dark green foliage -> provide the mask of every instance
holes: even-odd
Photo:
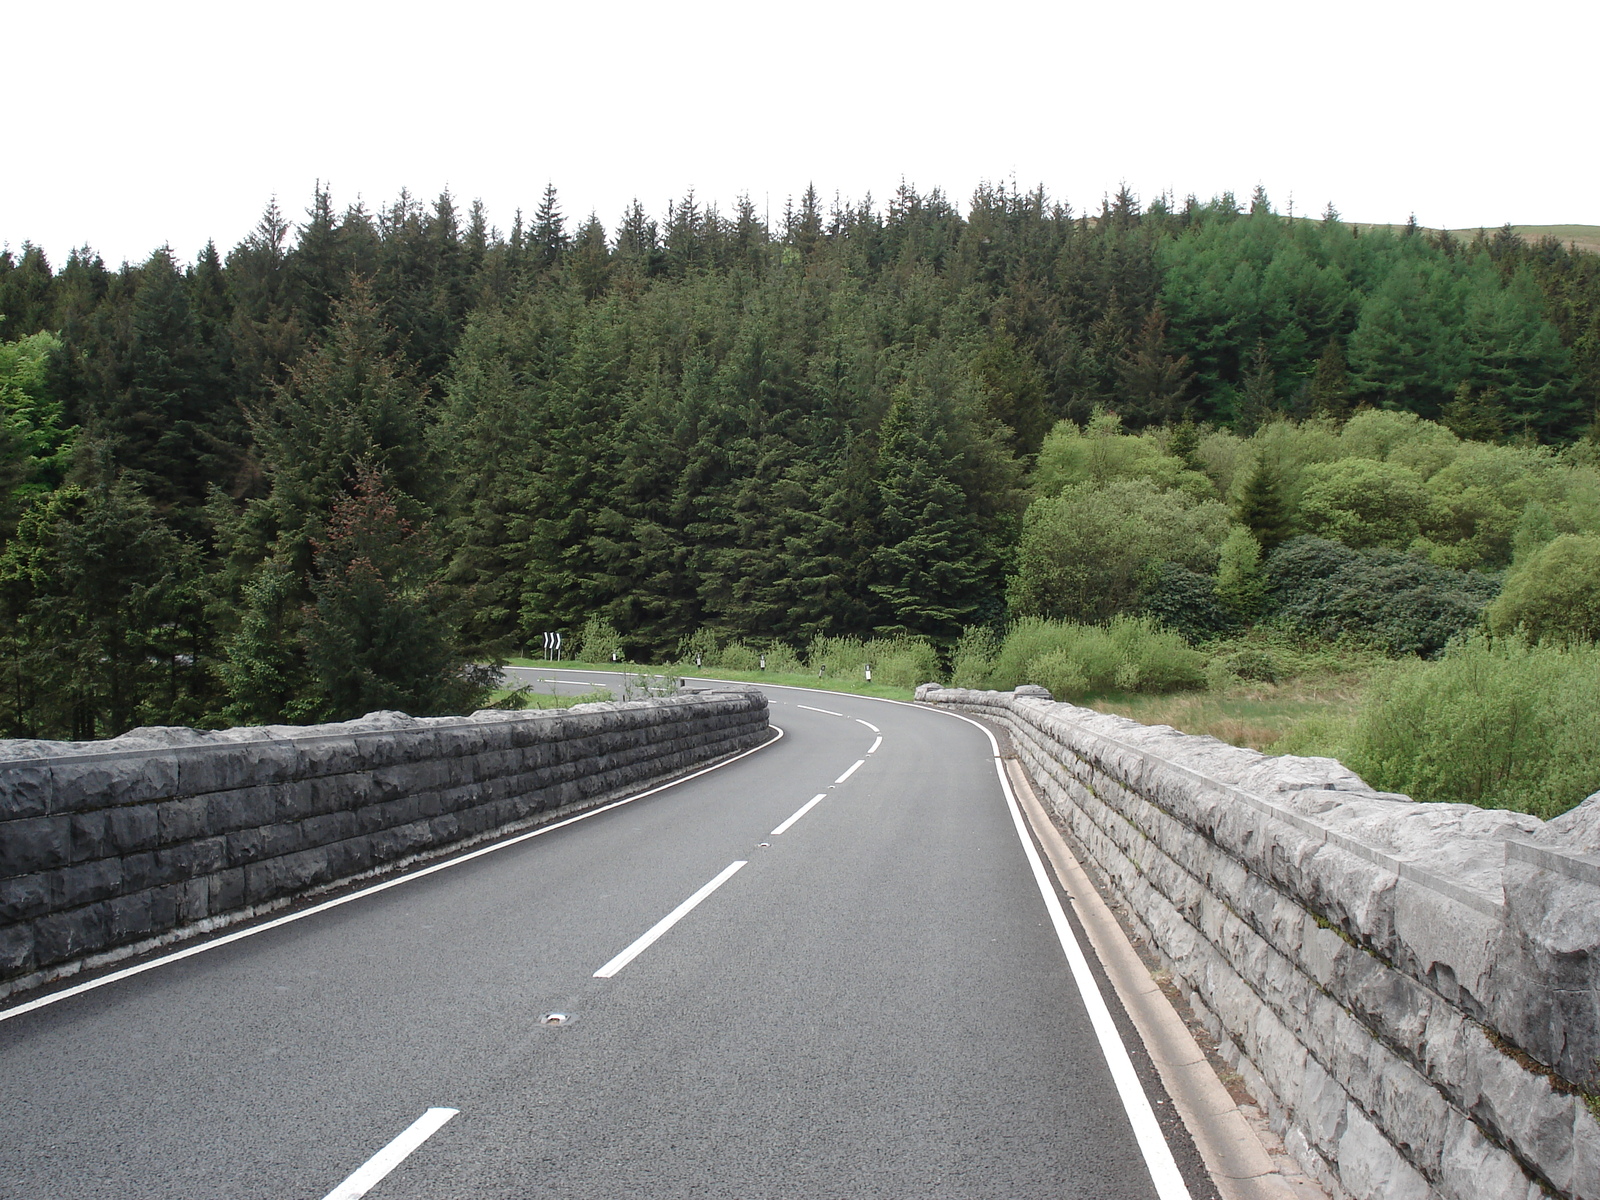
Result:
[[[469,711],[483,699],[499,672],[493,666],[473,666],[459,654],[442,613],[426,531],[414,528],[402,517],[397,500],[376,468],[362,463],[351,493],[336,500],[324,533],[315,541],[314,601],[301,627],[308,671],[313,684],[307,715],[342,721],[372,711],[392,709],[425,716]]]
[[[359,610],[383,590],[370,578],[335,597],[314,552],[366,462],[382,470],[400,522],[437,536],[437,577],[408,577],[455,644],[489,660],[517,638],[608,620],[635,659],[668,653],[690,629],[748,649],[898,632],[948,648],[965,626],[1001,626],[1011,611],[1093,620],[1138,610],[1199,636],[1258,616],[1261,565],[1229,530],[1225,496],[1265,552],[1299,527],[1355,543],[1418,549],[1442,563],[1501,563],[1559,534],[1588,528],[1583,487],[1525,443],[1571,441],[1600,409],[1600,260],[1551,244],[1529,247],[1506,231],[1474,242],[1353,230],[1331,212],[1318,224],[1279,218],[1264,195],[1142,207],[1126,188],[1087,215],[1010,185],[979,187],[965,215],[946,195],[901,185],[886,205],[832,203],[808,185],[771,230],[748,196],[725,214],[690,192],[658,219],[633,203],[610,238],[598,219],[570,220],[551,185],[502,238],[481,205],[401,197],[371,214],[358,203],[340,212],[319,184],[297,227],[272,203],[250,235],[224,255],[206,245],[187,268],[167,249],[113,271],[85,246],[56,273],[35,246],[0,254],[0,337],[33,347],[24,405],[9,391],[0,436],[0,546],[28,501],[75,478],[167,531],[184,615],[163,618],[198,648],[166,655],[169,700],[139,699],[140,713],[204,721],[294,719],[388,700],[326,664]],[[1438,466],[1456,452],[1418,437],[1379,447],[1349,412],[1361,403],[1442,418],[1461,435],[1503,441],[1491,458]],[[70,725],[66,682],[42,668],[33,678],[39,727]],[[1020,536],[1019,462],[1030,465],[1039,497]],[[1435,634],[1399,636],[1390,612],[1376,637],[1388,646],[1436,645]],[[1363,446],[1353,467],[1333,423],[1347,420]],[[1348,633],[1359,620],[1316,611],[1308,619]],[[1285,433],[1279,416],[1329,418]],[[211,643],[227,644],[227,661],[209,670]],[[1254,453],[1231,435],[1262,428]],[[331,605],[314,638],[307,613]]]
[[[1270,552],[1286,539],[1291,527],[1290,517],[1282,493],[1282,482],[1278,470],[1269,458],[1263,455],[1258,457],[1247,480],[1236,515],[1239,522],[1252,533],[1264,551]]]
[[[1485,607],[1499,591],[1498,579],[1478,572],[1448,570],[1401,551],[1357,550],[1320,538],[1303,536],[1290,539],[1268,556],[1265,569],[1269,583],[1269,620],[1290,630],[1329,640],[1347,639],[1398,654],[1437,655],[1449,641],[1476,629]]]
[[[1195,642],[1203,641],[1226,634],[1237,626],[1237,618],[1218,600],[1214,577],[1173,562],[1159,562],[1148,567],[1141,582],[1139,598],[1139,613]]]
[[[33,503],[0,560],[0,609],[5,679],[0,714],[7,736],[85,739],[114,736],[140,724],[200,722],[212,701],[207,663],[209,643],[203,616],[195,555],[128,482],[82,488],[71,484]]]

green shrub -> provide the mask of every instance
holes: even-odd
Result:
[[[1165,491],[1148,479],[1114,479],[1102,486],[1087,483],[1068,487],[1060,495],[1035,501],[1026,512],[1017,551],[1016,568],[1008,587],[1008,602],[1017,615],[1094,622],[1138,607],[1143,574],[1151,564],[1172,561],[1192,571],[1210,572],[1215,566],[1220,545],[1227,534],[1230,514],[1226,506],[1216,501],[1198,501],[1182,491]]]
[[[735,640],[722,647],[716,654],[715,667],[732,670],[749,671],[758,669],[760,651],[740,641]]]
[[[848,637],[819,637],[813,640],[806,658],[813,673],[825,668],[827,677],[863,679],[868,665],[872,668],[874,682],[899,687],[912,687],[942,678],[937,652],[926,639],[903,636],[865,640]]]
[[[1102,627],[1029,618],[1015,622],[1001,646],[989,678],[990,687],[1009,690],[1025,682],[1048,687],[1058,699],[1076,699],[1113,690],[1157,693],[1204,686],[1204,657],[1190,648],[1181,636],[1146,619],[1123,616]]]
[[[1484,615],[1490,632],[1502,634],[1519,631],[1530,640],[1566,643],[1592,642],[1600,638],[1600,535],[1562,535],[1531,553],[1511,571],[1502,593],[1489,606]]]
[[[1162,562],[1150,566],[1144,574],[1139,609],[1141,614],[1193,641],[1203,641],[1225,634],[1235,626],[1234,616],[1219,599],[1216,578],[1173,562]]]
[[[1530,646],[1517,639],[1476,639],[1453,645],[1439,661],[1398,663],[1376,681],[1349,737],[1343,760],[1375,787],[1406,793],[1418,800],[1460,802],[1527,812],[1548,819],[1576,805],[1600,787],[1600,647]]]
[[[1430,497],[1422,479],[1411,469],[1396,463],[1354,458],[1309,465],[1303,474],[1306,484],[1298,516],[1307,531],[1355,547],[1382,546],[1405,547],[1418,535],[1421,522],[1428,512]]]
[[[1325,539],[1302,536],[1286,542],[1267,558],[1269,621],[1301,635],[1378,647],[1389,653],[1438,654],[1450,640],[1476,629],[1484,608],[1498,591],[1498,581],[1492,576],[1440,567],[1413,555],[1388,550],[1357,550]]]
[[[610,621],[593,613],[585,622],[578,635],[575,646],[571,648],[570,655],[573,659],[594,663],[611,662],[614,652],[619,660],[623,657],[621,636]]]
[[[992,628],[984,626],[973,626],[964,630],[953,651],[950,686],[965,688],[983,689],[989,685],[989,677],[1000,648],[1000,639]]]

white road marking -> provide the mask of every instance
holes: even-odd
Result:
[[[796,707],[828,715],[843,716],[844,714],[830,710],[823,709],[803,704],[797,704]]]
[[[458,1113],[458,1109],[435,1107],[429,1109],[420,1117],[326,1196],[323,1200],[358,1200],[391,1172],[440,1128]]]
[[[826,797],[826,793],[820,793],[814,797],[772,831],[769,836],[778,836],[785,832],[804,816],[818,803]]]
[[[0,1022],[162,966],[271,930],[521,843],[680,785],[728,765],[771,745],[786,735],[779,726],[770,725],[776,736],[758,746],[700,770],[638,793],[506,839],[283,916],[87,981],[0,1012]]]
[[[883,739],[881,735],[878,735],[867,753],[870,755],[876,751],[882,743]]]
[[[841,784],[849,779],[864,763],[864,759],[857,761],[838,778],[836,779],[835,784]]]
[[[595,972],[593,978],[612,978],[744,866],[748,860],[739,860],[731,864],[620,953]]]
[[[995,768],[1012,820],[1083,1002],[1160,1200],[1192,1200],[1115,1024],[1028,831],[1000,757],[999,746],[990,730],[960,713],[948,713],[979,728],[991,743]]]
[[[856,722],[862,724],[875,733],[875,734],[881,732],[878,727],[869,722],[859,718],[855,718]]]

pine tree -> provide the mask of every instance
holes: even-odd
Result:
[[[1236,512],[1237,521],[1253,534],[1262,551],[1266,554],[1287,539],[1291,530],[1290,516],[1282,494],[1281,476],[1271,460],[1263,455],[1258,457],[1246,482]]]
[[[310,540],[326,516],[335,497],[353,484],[358,463],[366,462],[385,472],[386,479],[415,505],[429,505],[439,485],[424,436],[424,391],[410,367],[387,347],[393,335],[380,321],[368,287],[358,282],[349,299],[336,306],[333,325],[325,341],[294,366],[287,380],[268,401],[252,406],[248,415],[261,461],[272,486],[270,495],[253,506],[258,518],[271,526],[276,535],[275,557],[305,579],[310,569]]]
[[[903,389],[896,397],[882,426],[877,475],[881,508],[877,522],[879,545],[873,557],[873,591],[887,610],[876,633],[924,635],[952,646],[964,627],[985,622],[996,607],[993,553],[978,529],[964,491],[950,475],[951,446],[932,403]]]
[[[567,251],[569,240],[565,230],[565,219],[561,211],[554,183],[547,183],[539,206],[536,211],[530,237],[530,251],[534,268],[537,272],[544,273],[554,270]]]
[[[1348,375],[1342,350],[1337,337],[1330,337],[1309,384],[1308,397],[1311,413],[1336,420],[1343,420],[1350,412]]]
[[[1252,433],[1279,412],[1276,376],[1265,340],[1257,340],[1250,373],[1246,376],[1239,398],[1237,415],[1234,422],[1235,431],[1242,434]]]
[[[1184,401],[1192,377],[1186,356],[1173,357],[1167,350],[1166,317],[1158,304],[1145,317],[1136,340],[1124,349],[1118,360],[1118,411],[1131,429],[1146,424],[1165,424],[1177,418],[1185,409]]]
[[[432,578],[435,564],[426,529],[412,526],[400,513],[400,499],[386,486],[382,473],[369,463],[358,464],[352,492],[336,499],[324,533],[314,542],[313,608],[306,616],[302,634],[319,716],[340,721],[381,709],[397,709],[415,715],[462,713],[477,705],[498,672],[493,666],[471,665],[457,651]]]

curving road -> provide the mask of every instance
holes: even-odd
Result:
[[[1120,1017],[1087,1002],[1000,779],[987,733],[946,713],[845,695],[771,688],[772,719],[785,736],[763,749],[662,791],[547,829],[461,863],[106,986],[0,1020],[0,1198],[150,1197],[462,1200],[467,1197],[1080,1197],[1087,1200],[1215,1195],[1181,1132],[1145,1064],[1116,1057]],[[540,686],[586,691],[602,676],[561,670],[517,673],[571,682]]]

